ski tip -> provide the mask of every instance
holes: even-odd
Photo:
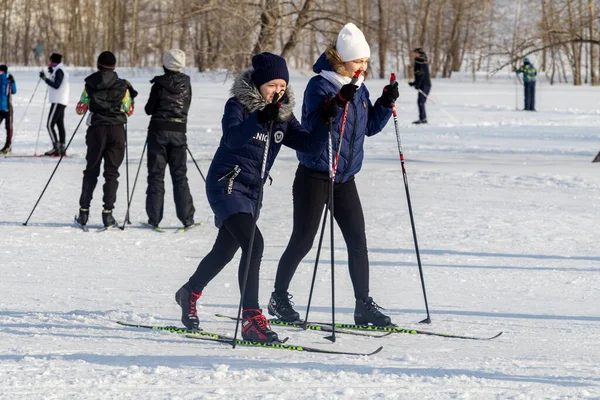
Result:
[[[503,331],[500,331],[499,333],[487,339],[490,340],[497,338],[503,334]]]
[[[380,346],[379,348],[374,351],[370,353],[366,354],[366,356],[371,356],[376,354],[382,351],[383,350],[383,346]]]

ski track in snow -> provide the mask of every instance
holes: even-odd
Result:
[[[85,156],[85,125],[81,126],[48,189],[26,227],[22,227],[58,160],[35,158],[0,158],[0,399],[224,399],[260,398],[271,399],[600,399],[600,252],[597,247],[599,202],[600,165],[589,163],[600,148],[598,89],[538,83],[537,113],[515,112],[515,83],[497,80],[489,82],[434,81],[428,126],[412,126],[416,114],[416,92],[402,86],[397,108],[432,323],[425,327],[416,323],[426,316],[392,119],[383,132],[366,140],[365,163],[357,181],[366,219],[371,269],[371,293],[401,327],[485,337],[504,330],[498,340],[478,342],[401,334],[375,339],[339,335],[336,344],[325,341],[322,333],[274,328],[294,344],[351,351],[371,351],[383,344],[385,350],[372,357],[322,355],[242,347],[231,351],[227,346],[191,340],[180,335],[119,327],[116,320],[150,324],[180,325],[174,293],[184,283],[213,244],[216,233],[200,176],[189,159],[188,174],[199,221],[208,223],[185,234],[172,234],[180,224],[175,215],[171,185],[167,173],[163,235],[143,228],[146,179],[145,162],[132,200],[131,227],[96,234],[101,225],[101,176],[92,203],[89,234],[74,227]],[[265,238],[260,297],[265,312],[279,258],[292,231],[291,187],[297,163],[294,152],[283,149],[272,171],[273,186],[266,186],[264,207],[258,224]],[[220,120],[231,82],[222,74],[192,74],[194,96],[188,129],[189,146],[205,174],[220,138]],[[238,255],[206,289],[198,304],[204,330],[232,335],[234,323],[214,317],[215,313],[235,314],[238,305],[237,272]],[[13,154],[34,154],[44,94],[40,88],[24,117],[24,111],[37,81],[36,73],[14,70],[19,92],[14,96],[15,132]],[[130,188],[139,163],[149,118],[143,114],[152,70],[116,70],[141,92],[128,125]],[[336,301],[338,322],[351,322],[354,303],[342,234],[336,229]],[[326,239],[310,318],[330,319],[330,285],[329,244]],[[300,266],[290,290],[300,311],[304,312],[316,252],[314,248]],[[88,70],[79,69],[71,75],[71,103],[65,112],[68,139],[81,118],[73,112]],[[115,216],[122,222],[126,208],[126,170],[123,164]],[[386,82],[372,79],[367,83],[374,102]],[[47,104],[37,153],[50,148],[45,125]],[[294,74],[291,82],[297,93],[302,93],[309,78]],[[296,116],[301,116],[301,103],[296,104]]]

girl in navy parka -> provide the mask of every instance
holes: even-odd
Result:
[[[242,252],[238,275],[240,290],[249,247],[249,240],[254,223],[254,211],[259,192],[259,185],[264,149],[270,122],[274,122],[263,183],[282,145],[310,154],[320,154],[327,143],[327,132],[312,134],[302,127],[293,114],[294,98],[292,89],[288,85],[289,75],[286,63],[282,57],[269,53],[261,53],[252,58],[253,67],[241,73],[232,86],[231,97],[226,104],[222,121],[223,136],[209,169],[206,185],[208,199],[215,216],[215,223],[219,230],[214,246],[200,263],[196,271],[186,284],[176,293],[176,300],[182,309],[182,322],[188,329],[199,329],[199,322],[196,310],[196,303],[206,285],[212,280],[233,257],[241,246]],[[263,251],[263,240],[260,230],[256,227],[243,305],[242,337],[246,340],[265,342],[278,341],[277,334],[272,331],[258,304],[259,269]],[[281,103],[272,103],[273,97],[277,93]]]
[[[392,113],[391,107],[398,96],[397,83],[385,87],[382,96],[372,105],[369,99],[369,93],[363,82],[365,76],[370,55],[370,49],[362,32],[353,24],[349,23],[340,31],[335,46],[330,46],[314,65],[313,71],[318,74],[309,81],[305,92],[302,113],[302,125],[314,134],[319,134],[330,129],[322,116],[323,112],[333,119],[333,153],[336,153],[342,117],[342,110],[348,103],[348,112],[334,184],[334,216],[346,242],[348,254],[348,264],[356,301],[354,318],[357,324],[391,325],[391,319],[382,313],[377,305],[369,295],[369,270],[364,217],[354,178],[361,168],[363,159],[363,148],[365,137],[375,135],[385,127]],[[297,266],[312,247],[322,213],[329,196],[329,161],[328,149],[324,149],[318,156],[299,151],[297,155],[300,162],[293,185],[294,222],[292,235],[279,263],[274,290],[268,308],[270,314],[286,321],[297,321],[300,315],[292,308],[288,288]],[[356,85],[350,83],[355,71],[361,71],[361,76]],[[336,95],[333,101],[327,101],[329,95]]]

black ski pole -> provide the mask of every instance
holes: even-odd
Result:
[[[37,156],[37,151],[40,134],[43,120],[44,115],[45,107],[46,102],[48,93],[48,86],[46,86],[46,90],[44,99],[41,117],[39,126],[38,131],[35,148],[34,153],[35,156]]]
[[[130,220],[129,211],[129,207],[131,203],[130,199],[129,182],[129,171],[128,166],[129,162],[128,153],[128,133],[127,124],[125,124],[125,145],[126,167],[126,180],[127,198],[127,202],[128,206],[125,221],[127,224],[131,224]]]
[[[198,164],[194,158],[190,150],[189,151],[189,147],[186,146],[186,148],[190,156],[190,157],[194,163],[200,174],[204,182],[206,183],[206,179],[200,168]]]
[[[235,349],[237,342],[237,336],[241,318],[241,314],[245,292],[249,271],[256,229],[257,221],[260,209],[263,193],[267,161],[268,156],[273,125],[273,120],[269,124],[268,132],[265,143],[259,181],[259,190],[254,210],[254,216],[253,223],[246,253],[246,257],[244,271],[244,275],[242,280],[241,295],[238,310],[234,335],[232,345]],[[277,103],[279,95],[275,92],[272,103]]]
[[[308,326],[308,318],[313,295],[317,272],[322,246],[329,208],[327,203],[325,208],[317,250],[311,284],[309,294],[305,318],[302,327],[305,331]],[[332,155],[333,151],[332,146],[332,134],[333,118],[329,118],[329,140],[328,144],[329,166],[329,174],[330,180],[329,184],[332,185],[331,179],[332,173]],[[333,96],[329,95],[328,98],[328,102],[333,101]]]
[[[27,105],[18,125],[17,126],[17,133],[24,119],[27,114],[28,109],[30,105],[31,104],[39,85],[42,80],[40,77],[35,87],[31,97]]]
[[[52,179],[64,157],[66,153],[66,151],[69,147],[73,139],[85,117],[87,110],[83,115],[75,130],[66,146],[65,150],[62,154],[44,188],[27,219],[22,225],[27,226],[28,223],[36,208],[44,194]]]
[[[146,141],[143,148],[143,151],[141,155],[137,170],[136,175],[134,179],[131,195],[128,200],[126,215],[124,219],[123,224],[120,228],[121,230],[125,230],[126,221],[130,220],[129,219],[130,211],[130,206],[133,199],[133,196],[141,167],[144,157],[147,145],[147,141]]]
[[[418,323],[431,323],[431,321],[425,287],[421,261],[417,238],[416,230],[412,208],[409,189],[404,157],[401,142],[396,109],[395,106],[395,102],[392,105],[392,110],[396,135],[400,160],[401,164],[404,183],[407,201],[411,224],[416,254],[420,276],[426,310],[427,318]],[[396,79],[395,75],[393,72],[391,75],[390,83],[393,83]]]

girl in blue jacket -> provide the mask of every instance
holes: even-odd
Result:
[[[372,106],[369,93],[363,82],[367,74],[370,49],[362,32],[354,24],[350,23],[343,27],[338,36],[335,46],[330,46],[312,68],[317,75],[310,80],[305,91],[302,112],[302,126],[317,136],[330,130],[326,119],[322,118],[323,109],[327,117],[333,117],[332,139],[335,154],[341,127],[343,108],[348,104],[348,112],[334,183],[334,215],[346,243],[348,254],[348,264],[356,301],[354,318],[357,324],[391,325],[391,319],[379,311],[379,307],[369,295],[369,268],[364,217],[354,178],[361,168],[363,159],[363,149],[365,137],[375,135],[385,127],[392,113],[391,107],[398,96],[397,83],[385,87],[382,95]],[[328,149],[324,149],[319,155],[308,154],[300,150],[297,155],[300,162],[293,185],[293,198],[294,214],[293,231],[287,247],[280,260],[275,283],[275,290],[272,294],[268,309],[269,313],[284,321],[298,321],[299,315],[292,307],[288,291],[289,285],[299,263],[311,249],[329,193],[329,158]],[[355,86],[349,82],[357,70],[361,75]],[[335,95],[332,101],[327,101],[330,95]]]
[[[288,83],[289,75],[286,63],[282,57],[269,53],[261,53],[252,58],[253,67],[242,72],[235,81],[231,90],[232,97],[226,103],[222,123],[223,135],[207,175],[206,189],[209,202],[215,216],[215,223],[219,230],[214,246],[200,263],[196,271],[176,294],[176,300],[182,309],[182,322],[189,329],[199,329],[199,323],[196,307],[196,302],[207,285],[234,256],[238,249],[243,248],[238,274],[240,291],[249,247],[249,239],[257,216],[253,215],[259,192],[259,184],[265,143],[268,135],[272,135],[266,163],[264,182],[282,145],[313,155],[320,154],[328,141],[327,132],[310,133],[302,127],[293,114],[294,94]],[[242,337],[246,340],[264,342],[278,341],[277,334],[272,331],[258,304],[259,271],[263,250],[263,239],[260,230],[256,227],[247,282],[243,302]],[[276,103],[272,102],[275,94],[283,101]],[[273,121],[272,132],[267,131]]]

